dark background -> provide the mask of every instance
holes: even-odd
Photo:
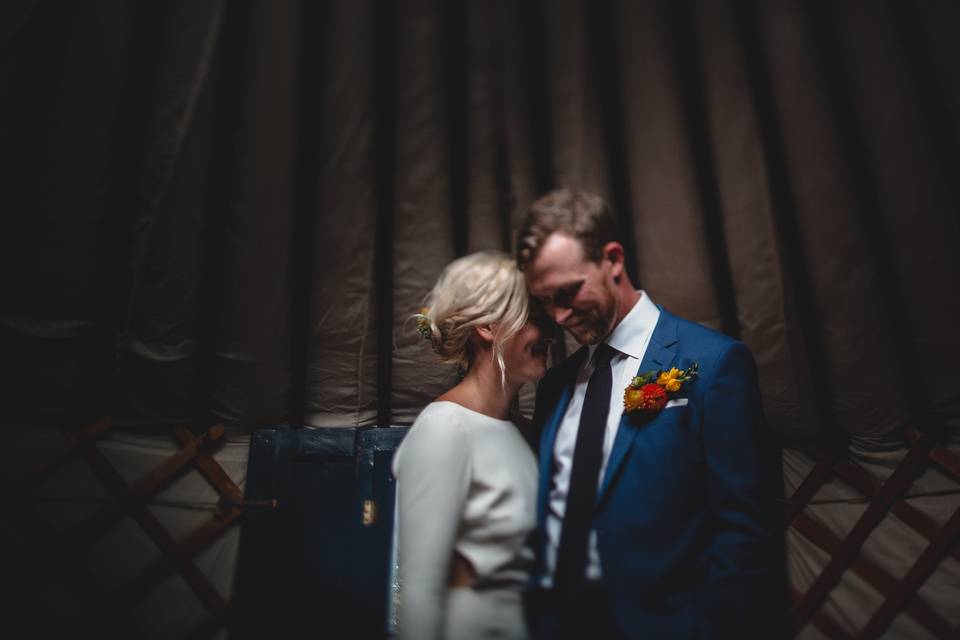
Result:
[[[514,231],[532,198],[566,184],[602,193],[619,212],[632,275],[659,305],[743,340],[755,354],[770,431],[786,449],[812,440],[837,442],[864,456],[902,449],[904,428],[926,432],[942,443],[957,442],[960,429],[960,128],[960,5],[952,0],[747,1],[471,0],[466,2],[345,0],[8,0],[0,6],[0,417],[3,424],[74,427],[110,415],[119,429],[150,433],[180,422],[199,432],[222,421],[234,437],[267,426],[357,427],[407,425],[456,375],[436,362],[409,320],[446,262],[479,248],[511,250]],[[524,389],[520,406],[529,413],[533,389]]]

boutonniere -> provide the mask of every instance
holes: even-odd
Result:
[[[681,390],[685,384],[694,380],[698,377],[699,364],[695,362],[686,369],[672,368],[666,371],[659,370],[643,373],[633,378],[624,391],[624,411],[656,412],[662,410],[668,402],[669,398]]]

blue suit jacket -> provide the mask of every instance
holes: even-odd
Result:
[[[617,623],[631,637],[659,638],[728,637],[753,627],[771,575],[772,506],[763,496],[759,436],[764,424],[752,355],[746,346],[718,332],[679,318],[663,309],[638,372],[688,366],[697,361],[701,372],[695,381],[686,383],[676,397],[689,399],[687,405],[667,408],[652,417],[624,413],[599,490],[593,515],[604,582]],[[537,552],[536,582],[543,573],[545,509],[553,472],[552,465],[554,442],[587,348],[583,348],[549,372],[539,384],[532,427],[540,431]]]

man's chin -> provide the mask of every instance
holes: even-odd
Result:
[[[567,328],[567,332],[573,337],[578,344],[586,346],[596,344],[600,341],[601,336],[598,332],[585,328],[577,327],[575,328]]]

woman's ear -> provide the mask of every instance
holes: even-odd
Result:
[[[478,326],[474,326],[474,330],[477,337],[483,342],[492,344],[494,340],[494,334],[493,327],[489,325]]]

